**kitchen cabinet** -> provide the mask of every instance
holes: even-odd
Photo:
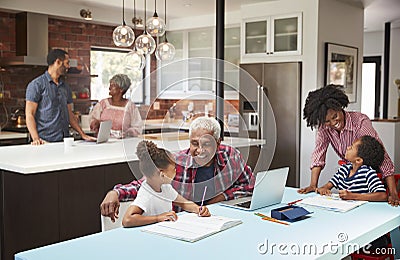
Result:
[[[242,48],[241,53],[242,59],[273,56],[296,55],[301,55],[302,51],[302,13],[294,13],[296,14],[279,15],[269,16],[261,19],[257,18],[246,20],[242,23],[241,32],[242,32],[241,43]]]
[[[172,43],[176,49],[176,53],[174,61],[158,62],[159,71],[158,76],[158,97],[164,99],[188,98],[193,99],[215,99],[215,73],[215,31],[213,27],[186,31],[168,32],[168,41]],[[238,99],[237,89],[239,70],[238,66],[240,58],[240,27],[225,28],[225,60],[230,63],[225,64],[225,80],[227,83],[225,86],[225,99]]]

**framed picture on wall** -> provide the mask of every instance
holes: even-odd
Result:
[[[332,84],[339,85],[343,86],[343,90],[348,96],[350,102],[352,103],[356,102],[357,92],[357,75],[358,53],[358,48],[354,47],[331,43],[325,43],[325,80],[326,84]]]

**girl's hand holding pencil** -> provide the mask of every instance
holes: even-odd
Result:
[[[211,215],[207,207],[205,206],[201,206],[203,207],[199,207],[198,215],[201,217],[209,217]]]

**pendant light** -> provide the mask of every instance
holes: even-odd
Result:
[[[131,46],[134,42],[135,36],[133,31],[130,27],[126,25],[124,17],[124,0],[123,0],[122,21],[122,25],[119,26],[114,29],[113,34],[113,40],[115,45],[119,47],[127,47]]]
[[[144,55],[150,54],[154,53],[154,52],[156,48],[156,43],[152,36],[149,35],[146,30],[146,25],[143,32],[143,34],[138,37],[135,42],[135,46],[137,51],[142,53]],[[145,21],[146,19],[146,0],[144,0],[145,12]]]
[[[158,16],[156,9],[156,0],[155,1],[155,10],[153,15],[146,23],[146,29],[148,33],[152,36],[157,37],[163,36],[166,30],[166,25],[164,21],[164,20],[159,17]]]
[[[139,28],[140,28],[144,27],[143,20],[142,18],[138,17],[136,17],[136,3],[135,5],[136,0],[134,0],[134,15],[132,19],[132,22],[134,26],[134,29]]]
[[[164,42],[158,45],[156,51],[156,58],[161,61],[172,61],[175,55],[175,48],[172,44],[168,42],[167,37],[167,33],[165,30],[165,38]],[[165,11],[165,23],[167,19],[166,4],[166,0],[165,1],[165,7],[164,5]]]
[[[127,55],[126,55],[124,60],[126,68],[128,69],[140,71],[145,67],[145,59],[144,55],[140,52],[136,51],[136,48],[134,44],[132,52],[131,50]],[[136,0],[134,0],[134,18],[132,19],[136,19]],[[138,79],[141,80],[141,73],[139,73]],[[136,30],[136,24],[134,21],[134,30]],[[134,81],[138,80],[135,77]]]

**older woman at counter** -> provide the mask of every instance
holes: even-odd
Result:
[[[90,126],[91,130],[98,132],[101,120],[102,121],[112,120],[112,125],[111,136],[113,137],[120,138],[128,136],[136,136],[142,133],[142,120],[138,110],[133,102],[123,97],[131,85],[131,81],[127,75],[123,74],[116,74],[110,79],[109,92],[110,97],[102,100],[96,104],[93,110],[90,114]]]

